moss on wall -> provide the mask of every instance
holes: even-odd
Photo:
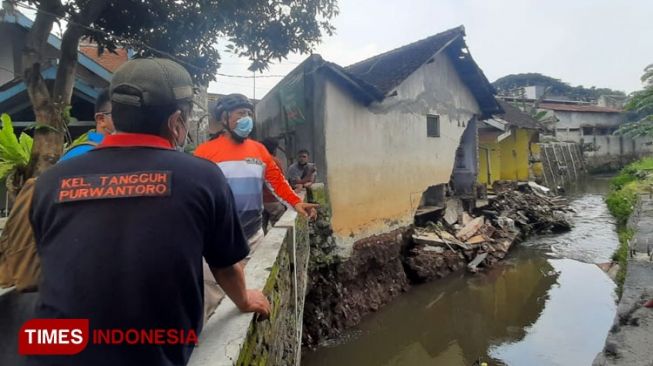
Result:
[[[271,306],[271,311],[269,319],[262,321],[255,321],[250,324],[246,340],[241,349],[236,365],[295,365],[299,359],[299,354],[301,350],[301,332],[304,297],[309,250],[308,235],[308,226],[305,219],[298,217],[293,228],[289,229],[274,264],[270,269],[270,273],[263,290],[270,300]],[[298,286],[294,285],[294,268],[297,269]],[[296,255],[293,255],[293,240],[295,240]]]

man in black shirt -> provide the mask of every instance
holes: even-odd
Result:
[[[241,311],[269,315],[269,303],[260,291],[246,290],[242,267],[238,263],[247,256],[249,250],[239,222],[232,194],[222,172],[210,162],[174,150],[184,144],[188,133],[186,122],[191,110],[193,93],[191,76],[179,65],[166,59],[137,59],[128,62],[115,72],[110,86],[114,124],[119,133],[107,136],[101,145],[83,156],[60,163],[41,175],[37,182],[30,216],[42,265],[43,278],[36,318],[89,318],[89,330],[136,330],[143,333],[159,330],[200,333],[203,313],[203,289],[202,256],[206,261],[219,284]],[[74,356],[33,356],[28,361],[33,364],[99,365],[186,365],[195,344],[98,344],[91,338],[85,350]]]

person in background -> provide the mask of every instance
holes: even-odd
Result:
[[[286,210],[286,208],[270,191],[265,185],[263,191],[263,204],[264,208],[263,215],[263,229],[266,234],[268,229],[268,224],[272,226],[277,222]],[[267,138],[262,141],[262,143],[266,148],[283,174],[284,170],[281,162],[276,155],[279,143],[278,139],[272,138]]]
[[[115,129],[111,115],[111,103],[108,88],[99,93],[95,103],[95,113],[94,117],[96,122],[96,129],[88,132],[87,135],[88,139],[69,148],[60,159],[60,161],[64,161],[74,157],[79,156],[93,149],[102,142],[105,136],[114,133]]]
[[[303,189],[308,188],[316,181],[317,171],[315,164],[309,162],[309,153],[307,149],[303,149],[298,152],[297,158],[297,162],[294,163],[288,168],[287,175],[288,180],[297,193]]]

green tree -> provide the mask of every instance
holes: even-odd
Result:
[[[597,88],[593,86],[589,88],[581,86],[572,87],[567,83],[551,77],[537,73],[525,73],[521,74],[511,74],[498,79],[492,84],[501,95],[508,95],[518,93],[520,89],[526,86],[543,86],[548,88],[550,95],[564,96],[572,100],[585,101],[592,101],[597,99],[602,95],[621,95],[626,96],[623,92],[606,88]]]
[[[645,137],[643,136],[653,137],[653,63],[644,69],[644,73],[641,80],[644,85],[644,89],[633,93],[624,108],[632,113],[634,121],[625,123],[614,133],[630,137]]]
[[[325,33],[330,35],[335,31],[329,21],[338,13],[336,0],[203,0],[189,1],[167,0],[27,0],[26,2],[38,9],[34,23],[27,36],[23,55],[24,79],[37,121],[30,161],[25,173],[26,177],[36,176],[56,162],[62,153],[74,82],[78,46],[81,39],[85,37],[97,42],[100,52],[114,50],[118,47],[131,47],[141,56],[153,55],[174,58],[182,62],[200,84],[213,79],[220,65],[219,42],[226,40],[225,46],[232,52],[250,58],[252,71],[265,69],[271,60],[284,58],[290,52],[306,53],[317,45]],[[47,62],[44,53],[52,27],[60,19],[66,19],[67,27],[63,34],[56,78],[53,87],[49,88],[40,73]]]

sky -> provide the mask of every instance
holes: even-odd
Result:
[[[653,1],[647,0],[460,0],[339,0],[340,13],[331,23],[337,28],[334,36],[324,38],[314,51],[327,60],[344,66],[461,25],[465,27],[467,44],[473,57],[491,82],[505,75],[517,73],[536,72],[560,79],[572,85],[606,87],[630,93],[641,88],[640,78],[646,65],[653,64]],[[263,73],[258,73],[255,81],[251,78],[235,78],[218,76],[209,86],[209,92],[226,94],[236,92],[261,99],[282,77],[259,77],[274,75],[286,75],[309,55],[290,54],[287,60],[273,64]],[[223,52],[222,57],[223,65],[218,72],[225,74],[251,76],[248,60]]]

